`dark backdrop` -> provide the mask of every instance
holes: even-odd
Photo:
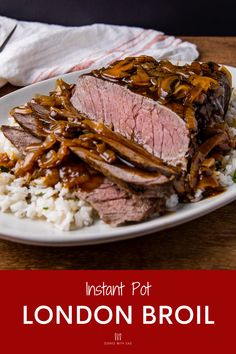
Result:
[[[236,35],[236,13],[235,6],[236,0],[224,0],[220,1],[204,0],[141,0],[115,0],[111,1],[107,0],[0,0],[0,14],[6,16],[24,20],[31,20],[66,25],[83,25],[98,22],[139,26],[147,28],[156,28],[170,34],[181,35]]]

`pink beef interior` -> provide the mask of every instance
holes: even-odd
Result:
[[[121,225],[127,222],[136,222],[144,220],[148,218],[156,212],[161,212],[163,209],[163,199],[154,199],[142,198],[142,196],[131,194],[124,190],[119,188],[118,186],[105,178],[103,183],[98,187],[93,190],[92,193],[80,190],[78,190],[77,195],[80,198],[89,202],[98,213],[101,219],[107,223],[114,226]]]
[[[149,152],[162,159],[168,163],[174,165],[181,164],[184,169],[186,168],[186,159],[185,157],[189,147],[189,132],[183,119],[166,107],[151,99],[135,93],[125,87],[118,84],[88,75],[79,77],[76,88],[71,100],[76,109],[88,115],[90,119],[102,121],[107,125],[112,125],[114,130],[129,139],[133,139],[137,143],[141,145]]]

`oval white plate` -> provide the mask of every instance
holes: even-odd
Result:
[[[148,221],[137,224],[114,228],[104,224],[99,220],[93,225],[76,231],[64,232],[56,229],[51,225],[43,221],[34,221],[27,219],[18,219],[13,215],[0,213],[0,234],[2,238],[18,242],[37,245],[58,246],[67,246],[93,244],[113,241],[135,237],[159,231],[165,229],[193,220],[227,204],[236,199],[236,185],[233,185],[224,192],[216,196],[196,203],[190,204],[180,205],[176,212]],[[54,78],[24,88],[5,96],[0,99],[0,125],[7,123],[8,114],[11,108],[24,103],[38,93],[42,94],[46,94],[54,88],[55,82]],[[79,74],[77,72],[61,76],[66,82],[74,83]],[[233,86],[236,87],[236,68],[228,67],[232,74],[233,78]],[[80,74],[87,72],[85,71]]]

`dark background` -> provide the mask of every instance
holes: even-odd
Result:
[[[206,0],[141,0],[73,0],[0,0],[0,15],[6,16],[18,19],[36,21],[66,25],[81,25],[90,24],[95,22],[139,26],[146,28],[153,28],[161,30],[169,34],[182,35],[204,35],[227,36],[236,35],[236,13],[235,6],[236,0],[224,0],[220,1]]]

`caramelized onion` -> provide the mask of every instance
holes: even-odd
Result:
[[[26,151],[33,152],[33,151],[44,152],[46,150],[50,149],[57,141],[55,136],[52,132],[50,135],[48,135],[44,141],[44,142],[37,144],[31,145],[25,149]]]
[[[131,83],[136,86],[148,86],[150,81],[150,77],[149,76],[142,67],[138,67],[136,74],[131,76],[130,80],[130,84]]]
[[[50,150],[48,154],[45,157],[45,159],[40,159],[39,162],[39,167],[44,169],[53,168],[59,165],[65,158],[65,157],[69,155],[69,151],[67,146],[66,145],[62,143],[59,148],[58,152],[53,151],[55,150]]]
[[[8,153],[0,153],[0,169],[3,168],[10,169],[14,167],[16,162],[16,161],[11,160],[7,154]]]
[[[59,172],[57,168],[53,168],[51,169],[46,169],[44,174],[43,180],[45,185],[50,187],[51,186],[55,186],[60,180]]]
[[[13,115],[15,113],[19,113],[24,115],[25,114],[31,114],[33,112],[31,107],[30,107],[26,105],[27,106],[22,107],[18,107],[14,108],[10,111],[10,114]]]
[[[31,172],[34,170],[34,164],[35,162],[39,157],[41,153],[40,149],[36,151],[27,153],[24,160],[19,160],[16,165],[14,170],[14,174],[18,177],[20,176],[24,176],[26,173]]]
[[[186,107],[185,112],[185,120],[190,131],[197,131],[197,121],[195,115],[195,109],[194,111],[193,107],[189,106],[190,107]]]
[[[65,185],[67,188],[71,188],[75,186],[82,185],[90,180],[90,175],[88,169],[87,169],[85,164],[81,163],[70,163],[70,164],[63,166],[59,169],[59,175],[61,180]]]
[[[127,58],[127,59],[116,62],[115,65],[107,69],[104,69],[102,75],[105,77],[109,77],[114,79],[118,79],[123,78],[128,76],[127,70],[128,71],[132,69],[133,69],[135,61],[131,58]]]
[[[219,183],[219,182],[215,176],[211,175],[212,176],[201,176],[201,177],[197,186],[197,189],[200,189],[204,191],[209,188],[214,189],[220,186]]]
[[[227,134],[223,133],[222,134],[218,134],[210,138],[203,143],[198,149],[198,150],[193,158],[191,165],[189,178],[190,186],[191,188],[195,188],[198,180],[198,175],[200,167],[201,166],[203,162],[212,150],[216,147],[228,140]]]

